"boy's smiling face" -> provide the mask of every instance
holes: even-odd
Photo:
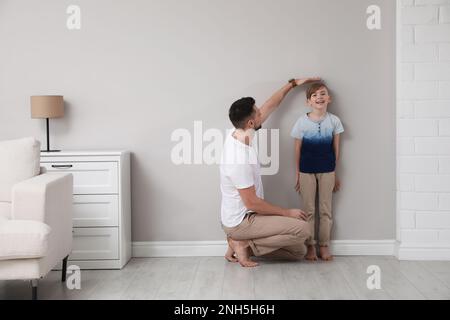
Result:
[[[319,89],[312,93],[310,98],[307,101],[308,105],[314,109],[321,110],[325,109],[327,108],[329,103],[331,103],[331,97],[326,87],[320,87]]]

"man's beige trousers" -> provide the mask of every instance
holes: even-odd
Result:
[[[255,256],[261,256],[279,259],[284,259],[297,260],[303,258],[306,252],[305,240],[310,236],[309,231],[309,226],[305,221],[293,218],[273,215],[263,215],[254,213],[246,214],[244,219],[238,226],[230,228],[222,225],[227,236],[235,240],[248,240],[251,248]]]

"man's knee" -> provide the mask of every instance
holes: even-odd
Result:
[[[290,254],[292,259],[295,260],[302,260],[306,254],[307,250],[306,246],[304,242],[305,241],[300,241],[294,250],[291,246],[290,249]],[[303,240],[302,238],[301,240]]]
[[[295,261],[300,261],[304,259],[305,255],[304,251],[299,253],[295,253],[290,257],[288,257],[288,260]]]

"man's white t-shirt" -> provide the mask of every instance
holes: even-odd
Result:
[[[227,227],[234,227],[240,224],[247,213],[251,211],[246,208],[237,189],[245,189],[254,186],[258,197],[263,199],[264,195],[260,172],[260,166],[255,148],[247,145],[239,141],[232,136],[234,131],[230,129],[230,133],[227,136],[224,144],[220,167],[220,180],[222,196],[221,211],[221,220],[223,225]]]

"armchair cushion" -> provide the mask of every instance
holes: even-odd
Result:
[[[25,220],[4,220],[0,222],[0,260],[20,259],[39,258],[46,255],[48,246],[48,238],[51,228],[47,225],[41,222]]]
[[[52,267],[70,253],[72,246],[72,229],[73,225],[72,218],[73,184],[73,176],[69,173],[52,172],[42,174],[18,183],[13,188],[12,194],[11,220],[30,220],[44,223],[50,227],[51,231],[48,237],[48,242],[49,250],[46,256]]]
[[[13,186],[17,183],[35,176],[39,174],[40,166],[40,143],[35,138],[29,137],[30,138],[25,138],[0,142],[0,202],[11,202]]]

